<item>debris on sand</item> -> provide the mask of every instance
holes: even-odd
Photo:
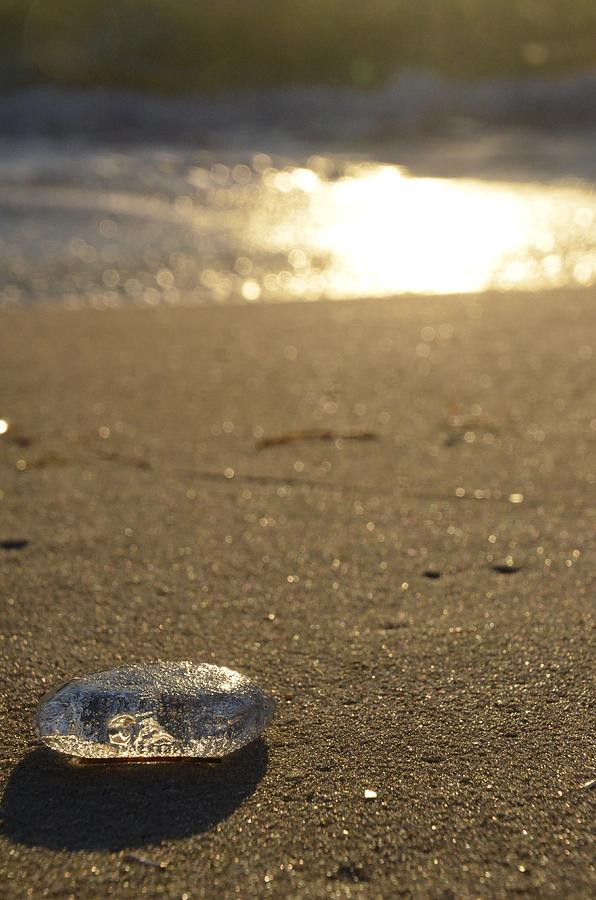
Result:
[[[454,446],[462,440],[466,443],[474,443],[478,440],[485,444],[493,444],[499,429],[498,423],[488,416],[484,415],[480,406],[474,405],[468,412],[459,404],[451,404],[445,422],[446,431],[445,446]]]
[[[261,438],[256,445],[257,449],[265,449],[270,447],[299,442],[316,440],[333,442],[339,440],[375,440],[379,436],[373,432],[362,430],[356,430],[340,431],[320,429],[305,429],[274,436]]]
[[[14,539],[8,539],[0,540],[0,548],[4,550],[18,550],[23,549],[29,544],[29,540],[25,539]]]
[[[522,567],[514,562],[512,557],[508,556],[503,562],[495,564],[492,567],[493,571],[502,574],[512,574],[520,571]]]

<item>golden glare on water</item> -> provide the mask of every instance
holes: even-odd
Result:
[[[396,166],[354,165],[338,180],[326,182],[304,168],[275,175],[272,186],[288,195],[291,178],[294,190],[303,194],[307,201],[288,206],[277,222],[271,221],[271,208],[265,203],[250,224],[270,252],[285,252],[300,259],[298,277],[307,296],[310,281],[307,260],[314,257],[326,260],[323,271],[314,271],[315,284],[327,298],[378,296],[406,293],[444,294],[514,289],[537,290],[572,283],[587,285],[596,279],[596,231],[594,226],[596,202],[586,189],[539,185],[409,177]]]
[[[0,205],[11,212],[0,219],[0,271],[3,275],[0,304],[51,296],[73,305],[116,306],[125,301],[141,305],[223,303],[239,299],[251,303],[267,301],[339,299],[406,294],[444,294],[516,290],[533,291],[567,286],[584,287],[596,283],[596,196],[589,183],[528,183],[456,178],[421,178],[393,165],[313,157],[304,166],[276,166],[266,154],[257,154],[250,165],[181,166],[176,180],[172,176],[173,157],[147,162],[144,169],[124,155],[85,162],[79,182],[33,184],[29,182],[0,185]],[[98,170],[104,183],[98,188],[88,172]]]

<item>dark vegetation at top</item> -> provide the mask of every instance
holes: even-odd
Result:
[[[431,68],[456,77],[472,77],[575,70],[596,64],[596,2],[592,0],[353,0],[34,0],[0,0],[0,77],[4,87],[42,82],[66,85],[124,87],[163,92],[207,90],[254,86],[320,83],[368,86],[382,81],[401,68],[416,66]]]

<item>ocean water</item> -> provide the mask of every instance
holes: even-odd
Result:
[[[240,93],[162,98],[126,91],[79,91],[41,87],[0,95],[0,304],[7,306],[44,302],[100,306],[295,301],[397,295],[405,293],[440,294],[514,290],[537,291],[566,285],[581,289],[596,282],[596,72],[554,79],[452,81],[424,71],[409,71],[373,91],[331,87],[253,90]]]

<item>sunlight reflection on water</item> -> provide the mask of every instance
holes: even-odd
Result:
[[[536,290],[573,283],[585,285],[593,282],[596,275],[595,199],[586,189],[445,179],[410,178],[394,166],[352,166],[343,178],[330,182],[305,179],[305,170],[295,170],[295,192],[307,192],[308,202],[282,205],[277,221],[266,204],[256,210],[252,224],[263,246],[274,252],[286,252],[297,257],[298,292],[308,293],[309,277],[308,260],[313,256],[327,259],[322,280],[316,272],[316,290],[332,298],[418,293],[443,294],[514,289]]]
[[[80,173],[63,171],[0,182],[0,266],[4,303],[50,298],[113,307],[127,300],[139,304],[279,300],[314,300],[396,295],[406,293],[445,294],[502,290],[539,290],[567,285],[586,286],[596,282],[596,198],[589,184],[513,183],[458,179],[416,178],[396,166],[312,158],[308,165],[280,167],[260,153],[248,164],[189,165],[187,160],[163,154],[139,162],[120,154],[82,160]]]

